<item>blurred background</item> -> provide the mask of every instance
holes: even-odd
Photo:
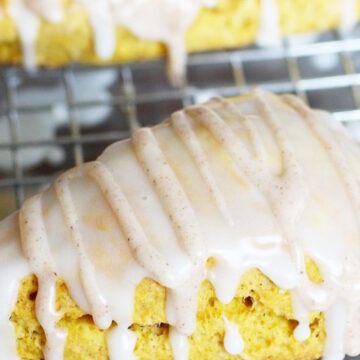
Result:
[[[38,70],[30,73],[16,67],[0,68],[0,219],[16,209],[26,198],[47,186],[63,171],[84,161],[93,160],[111,143],[128,137],[133,128],[153,125],[165,119],[170,113],[187,105],[202,102],[215,95],[234,96],[245,93],[251,88],[257,86],[279,93],[290,92],[299,95],[313,107],[331,111],[337,119],[345,124],[356,137],[360,139],[360,25],[346,36],[337,31],[285,38],[280,47],[272,48],[250,47],[236,50],[189,55],[186,81],[181,88],[173,88],[166,78],[164,60],[98,68],[74,66],[55,70]]]

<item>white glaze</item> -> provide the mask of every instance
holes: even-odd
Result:
[[[309,323],[310,319],[308,309],[304,305],[301,298],[300,294],[296,290],[292,292],[292,298],[293,312],[294,316],[299,323],[294,332],[294,336],[296,340],[300,341],[304,341],[310,337],[311,333]]]
[[[239,355],[243,352],[244,348],[244,342],[239,331],[238,325],[235,323],[231,321],[224,315],[223,316],[225,331],[224,340],[224,347],[227,352],[232,355]]]
[[[277,46],[281,44],[280,18],[279,13],[279,8],[276,0],[261,0],[260,25],[257,33],[256,40],[257,44],[264,47],[273,46]]]
[[[357,1],[355,0],[341,0],[340,5],[341,3],[340,10],[340,19],[341,17],[340,29],[343,33],[347,33],[352,30],[357,22]]]
[[[213,283],[218,297],[223,303],[231,303],[242,275],[249,269],[257,267],[281,288],[290,290],[293,295],[294,318],[300,322],[293,335],[301,342],[309,336],[309,313],[316,309],[325,313],[328,338],[325,359],[341,360],[345,352],[352,355],[359,354],[360,320],[360,251],[359,247],[360,219],[360,171],[359,167],[360,151],[340,126],[332,121],[327,114],[310,110],[298,99],[292,96],[279,97],[257,90],[247,99],[232,103],[218,97],[201,106],[192,106],[174,114],[171,120],[153,129],[136,130],[131,141],[119,142],[109,147],[97,161],[67,172],[45,193],[27,201],[20,213],[21,236],[17,234],[18,224],[9,220],[0,224],[0,247],[14,243],[7,262],[0,262],[0,287],[5,287],[1,274],[8,273],[9,262],[14,265],[11,296],[6,299],[6,313],[0,313],[0,326],[5,331],[11,330],[4,317],[13,307],[17,287],[21,277],[33,272],[39,277],[39,293],[37,299],[37,315],[47,335],[46,359],[56,358],[55,349],[62,348],[65,337],[54,327],[59,316],[54,310],[54,291],[56,278],[64,279],[74,300],[89,314],[100,328],[108,328],[113,320],[119,325],[108,333],[108,346],[111,359],[132,358],[136,339],[130,329],[135,287],[145,276],[152,277],[167,289],[166,313],[170,326],[170,337],[175,359],[184,359],[187,352],[187,338],[195,329],[197,294],[200,285],[206,277]],[[322,284],[314,284],[307,278],[304,262],[305,255],[312,257],[318,264],[324,279]],[[235,343],[226,341],[228,352],[239,351],[238,337]],[[205,261],[210,257],[215,258],[215,266],[207,270]],[[7,237],[5,228],[14,229],[14,235]],[[230,340],[235,336],[228,327],[226,334]],[[23,251],[29,261],[30,269],[24,258]],[[23,252],[18,248],[21,241]]]
[[[189,349],[188,344],[188,340],[187,336],[180,333],[174,328],[170,328],[169,335],[169,337],[171,344],[173,352],[174,360],[188,360]]]
[[[31,70],[35,68],[37,63],[35,46],[40,22],[39,18],[31,9],[27,7],[23,0],[11,0],[8,6],[8,10],[13,19],[21,40],[23,59],[24,65],[27,69]]]
[[[79,3],[86,9],[93,32],[93,36],[95,49],[95,53],[103,60],[107,60],[111,58],[115,50],[116,46],[116,42],[115,25],[112,13],[108,1],[84,0],[78,0]]]
[[[326,318],[327,340],[326,344],[325,353],[322,359],[325,360],[336,360],[342,358],[345,352],[344,343],[345,334],[346,312],[343,302],[336,302],[325,312]]]
[[[133,360],[137,359],[133,352],[136,342],[136,335],[130,330],[125,326],[119,326],[109,331],[107,340],[108,348],[109,355],[111,359],[122,359]]]

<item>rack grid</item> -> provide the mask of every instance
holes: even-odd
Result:
[[[350,34],[344,35],[336,30],[312,36],[295,36],[284,39],[281,46],[274,48],[258,48],[254,46],[242,49],[194,54],[188,57],[187,76],[182,87],[173,88],[166,79],[163,60],[133,63],[119,66],[93,67],[75,65],[59,69],[40,69],[30,73],[18,67],[0,67],[0,218],[19,207],[25,198],[51,183],[58,174],[68,168],[96,158],[109,143],[128,137],[134,127],[157,124],[172,112],[187,105],[203,101],[214,95],[234,96],[246,93],[251,87],[258,86],[277,93],[291,92],[300,96],[312,106],[332,112],[336,119],[344,123],[357,137],[360,133],[360,27]]]

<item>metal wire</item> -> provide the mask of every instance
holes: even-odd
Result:
[[[345,38],[338,32],[323,33],[316,41],[299,43],[292,38],[285,39],[281,47],[269,49],[251,48],[195,54],[189,57],[186,82],[182,88],[171,87],[165,78],[164,61],[139,62],[122,66],[109,66],[104,68],[75,66],[54,70],[40,70],[30,73],[15,67],[0,69],[0,121],[7,122],[9,129],[8,139],[0,142],[0,152],[9,152],[11,159],[11,169],[0,170],[0,218],[19,206],[27,196],[50,183],[61,171],[95,157],[110,143],[128,136],[132,130],[140,126],[152,125],[162,120],[172,112],[186,105],[205,100],[213,95],[234,96],[245,93],[254,85],[278,93],[292,92],[300,96],[311,105],[331,111],[337,120],[350,124],[360,123],[360,40],[356,35],[358,28],[351,37]],[[61,104],[62,116],[66,121],[55,126],[53,136],[46,138],[30,139],[21,137],[21,128],[25,117],[33,119],[39,114],[47,113],[51,121],[56,121],[57,100]],[[34,167],[23,167],[21,151],[42,148],[50,149],[57,146],[66,155],[60,163],[47,165],[42,162]],[[92,75],[105,71],[112,72],[113,82],[107,85],[108,96],[98,96],[96,88],[92,93],[83,89],[97,86],[89,82],[79,86],[79,79],[86,73]],[[102,109],[106,115],[102,124],[85,125],[80,118],[93,113],[92,109]],[[36,98],[37,89],[45,87],[59,95],[60,99]],[[24,89],[35,92],[32,101],[23,100]],[[317,66],[315,61],[334,62],[325,66]]]

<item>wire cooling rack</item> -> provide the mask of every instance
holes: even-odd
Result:
[[[171,87],[165,76],[164,61],[128,64],[121,66],[110,66],[102,68],[73,66],[54,70],[40,70],[30,73],[15,67],[0,69],[0,219],[21,205],[24,199],[51,183],[56,176],[66,169],[86,161],[95,159],[109,143],[128,137],[133,128],[155,124],[167,117],[170,113],[187,105],[203,101],[214,95],[233,96],[247,92],[251,87],[258,86],[277,93],[291,92],[299,95],[312,106],[330,111],[340,121],[344,122],[357,137],[360,132],[360,57],[360,29],[356,28],[353,33],[345,36],[335,31],[316,35],[286,38],[281,47],[268,49],[253,47],[243,49],[196,54],[189,57],[186,82],[181,88]]]

